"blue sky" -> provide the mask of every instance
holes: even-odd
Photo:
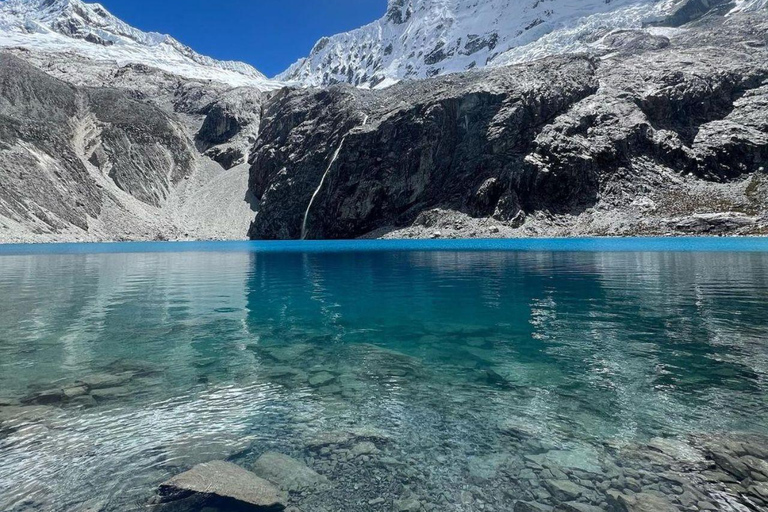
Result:
[[[152,0],[96,0],[121,19],[140,29],[170,34],[200,53],[220,59],[246,61],[269,76],[279,73],[300,57],[306,56],[320,37],[356,28],[382,16],[386,10],[387,0]]]

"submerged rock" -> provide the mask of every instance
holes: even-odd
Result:
[[[97,389],[91,392],[91,396],[98,401],[108,400],[112,400],[128,396],[132,394],[132,389],[125,387],[112,387],[108,388]]]
[[[634,494],[632,493],[625,494],[611,489],[608,493],[609,508],[613,512],[677,512],[679,509],[664,498],[655,494],[643,493]]]
[[[66,398],[63,390],[59,388],[60,389],[52,389],[39,392],[25,399],[23,403],[38,405],[55,405],[63,402]]]
[[[602,512],[602,509],[599,507],[583,503],[572,501],[574,502],[567,502],[558,504],[555,508],[553,512]]]
[[[159,491],[162,502],[170,502],[191,497],[199,498],[205,501],[231,501],[240,506],[247,506],[256,511],[280,511],[286,509],[287,497],[271,483],[240,467],[224,461],[215,461],[198,465],[186,472],[176,476],[161,485]]]
[[[87,376],[77,381],[77,384],[84,385],[93,390],[119,387],[133,379],[135,374],[132,372],[122,372],[117,374],[107,373],[100,373]]]
[[[540,456],[535,456],[536,462],[545,467],[558,467],[576,469],[590,473],[601,473],[601,467],[598,458],[598,452],[593,448],[584,446],[573,450],[552,450]]]
[[[294,344],[294,345],[275,347],[264,347],[263,352],[280,363],[294,363],[307,355],[306,354],[315,348],[312,345],[304,344]]]
[[[336,376],[326,371],[322,371],[313,375],[309,378],[309,382],[310,386],[315,387],[321,387],[327,385],[336,380]]]
[[[378,453],[378,449],[376,448],[375,444],[369,441],[365,441],[357,444],[352,447],[349,453],[351,457],[355,458],[364,455],[368,455]]]
[[[400,512],[419,512],[422,508],[422,504],[418,499],[414,498],[406,498],[395,501],[394,506],[395,511]]]
[[[38,405],[31,405],[29,406],[8,406],[0,407],[0,428],[13,430],[27,424],[42,421],[54,412],[56,409],[50,406]]]
[[[555,498],[561,501],[570,501],[578,498],[586,493],[587,489],[572,482],[567,480],[545,480],[544,485]]]
[[[514,507],[514,512],[550,512],[554,509],[551,506],[542,504],[537,502],[531,502],[517,501]]]
[[[304,463],[280,453],[272,452],[266,452],[253,465],[252,470],[255,474],[275,484],[285,491],[297,492],[311,489],[315,489],[329,485],[328,479],[308,467]]]
[[[489,480],[496,477],[500,469],[511,463],[512,457],[508,454],[494,454],[486,456],[470,457],[468,460],[468,470],[470,477],[480,480]]]

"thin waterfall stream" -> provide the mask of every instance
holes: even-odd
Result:
[[[343,147],[347,137],[352,130],[350,130],[342,139],[326,169],[317,188],[313,194],[308,205],[303,218],[301,234],[301,240],[306,240],[307,228],[308,217],[312,206],[322,188],[327,177],[338,157]],[[360,126],[365,126],[368,120],[369,116],[365,115]]]

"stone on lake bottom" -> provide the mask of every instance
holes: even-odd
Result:
[[[514,512],[550,512],[553,510],[551,506],[546,505],[536,502],[530,502],[518,501],[514,507]]]
[[[405,498],[407,499],[402,499],[395,502],[395,510],[398,512],[419,512],[422,508],[421,504],[417,499],[413,498]]]
[[[607,492],[610,510],[617,512],[677,512],[679,509],[667,500],[655,494],[644,493],[632,494],[633,493],[624,494],[615,490],[611,490]]]
[[[324,386],[333,382],[336,378],[332,373],[324,371],[315,374],[310,377],[308,383],[313,387],[319,387]]]
[[[135,375],[133,372],[121,372],[123,373],[115,374],[103,373],[90,375],[77,381],[78,384],[87,386],[90,390],[113,388],[119,387],[133,379]]]
[[[586,489],[568,480],[545,480],[544,485],[555,498],[561,501],[572,501],[583,495],[586,491]]]
[[[65,400],[66,397],[63,390],[59,389],[53,389],[47,390],[35,394],[24,400],[24,403],[32,405],[53,405],[58,404]]]
[[[242,505],[252,506],[254,510],[275,511],[285,510],[287,497],[271,483],[240,467],[224,461],[215,461],[198,465],[186,472],[176,476],[161,485],[159,491],[160,495],[166,502],[185,498],[191,495],[197,495],[207,498],[215,498],[234,501]]]
[[[304,463],[280,453],[272,452],[266,452],[253,465],[252,470],[255,474],[275,484],[284,490],[295,492],[307,489],[316,489],[330,484],[328,479],[308,467]]]
[[[107,388],[99,389],[92,391],[91,395],[97,400],[112,400],[120,398],[126,397],[132,394],[131,388],[123,387],[116,387],[112,388]]]
[[[351,457],[358,457],[364,455],[376,454],[378,450],[375,445],[371,442],[365,441],[367,442],[362,442],[355,445],[350,449],[350,453]]]
[[[553,512],[602,512],[602,509],[599,507],[583,503],[577,502],[567,502],[558,504],[555,508]]]

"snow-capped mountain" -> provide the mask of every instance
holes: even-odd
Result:
[[[46,52],[71,52],[98,60],[114,61],[119,65],[138,63],[147,65],[189,78],[219,81],[234,86],[253,86],[270,89],[276,85],[250,65],[240,62],[216,60],[199,54],[170,36],[136,29],[111,14],[100,4],[83,2],[79,0],[0,0],[0,47],[21,47]]]
[[[687,4],[700,3],[706,9],[721,4],[728,4],[727,9],[748,10],[765,7],[768,0],[459,0],[389,0],[387,12],[383,18],[356,30],[321,39],[315,46],[308,57],[297,62],[276,78],[316,86],[345,82],[364,87],[385,86],[402,79],[414,79],[491,66],[499,66],[565,52],[582,51],[612,30],[640,27],[647,23],[661,20]],[[700,9],[693,5],[687,5],[687,9]]]

